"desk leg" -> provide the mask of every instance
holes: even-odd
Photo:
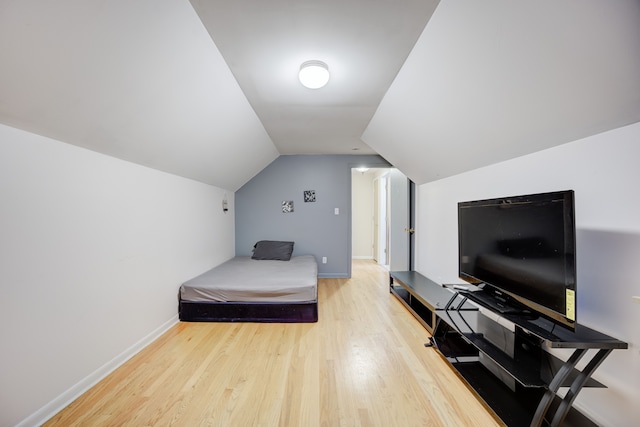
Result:
[[[574,352],[556,374],[550,384],[547,390],[540,401],[530,425],[532,427],[538,427],[542,426],[543,421],[548,410],[558,390],[565,380],[568,377],[579,361],[586,353],[587,349],[576,349]]]
[[[589,362],[572,383],[569,390],[563,399],[556,411],[551,424],[552,427],[556,427],[561,425],[570,409],[573,402],[584,385],[589,379],[593,373],[612,351],[612,349],[600,349]]]

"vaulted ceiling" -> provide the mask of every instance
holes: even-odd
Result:
[[[506,0],[404,0],[398,1],[338,0],[115,0],[1,0],[0,5],[0,123],[234,191],[281,154],[380,154],[419,184],[558,145],[640,120],[640,0],[580,0],[521,2]],[[327,62],[332,76],[328,86],[315,90],[303,88],[296,79],[300,63],[313,58]]]
[[[368,0],[267,0],[190,0],[280,153],[285,154],[353,154],[370,154],[375,152],[361,140],[361,136],[387,90],[406,59],[437,5],[437,0],[372,1]],[[321,89],[309,89],[302,86],[297,77],[301,64],[309,60],[320,60],[328,64],[331,75],[329,84]]]

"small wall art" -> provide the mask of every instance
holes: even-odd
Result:
[[[316,197],[315,190],[305,190],[304,193],[304,202],[314,202],[316,201]]]
[[[282,201],[282,212],[285,213],[289,213],[294,211],[294,205],[293,201]]]

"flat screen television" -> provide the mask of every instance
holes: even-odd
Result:
[[[462,202],[458,203],[459,260],[459,278],[483,288],[482,292],[469,293],[471,299],[497,301],[500,306],[542,316],[571,330],[575,330],[576,320],[576,255],[574,207],[574,191],[569,190],[547,193]]]

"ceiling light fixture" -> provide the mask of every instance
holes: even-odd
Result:
[[[321,61],[311,60],[312,61],[307,61],[301,64],[299,74],[299,81],[306,87],[312,89],[317,89],[326,85],[330,77],[327,64]]]

